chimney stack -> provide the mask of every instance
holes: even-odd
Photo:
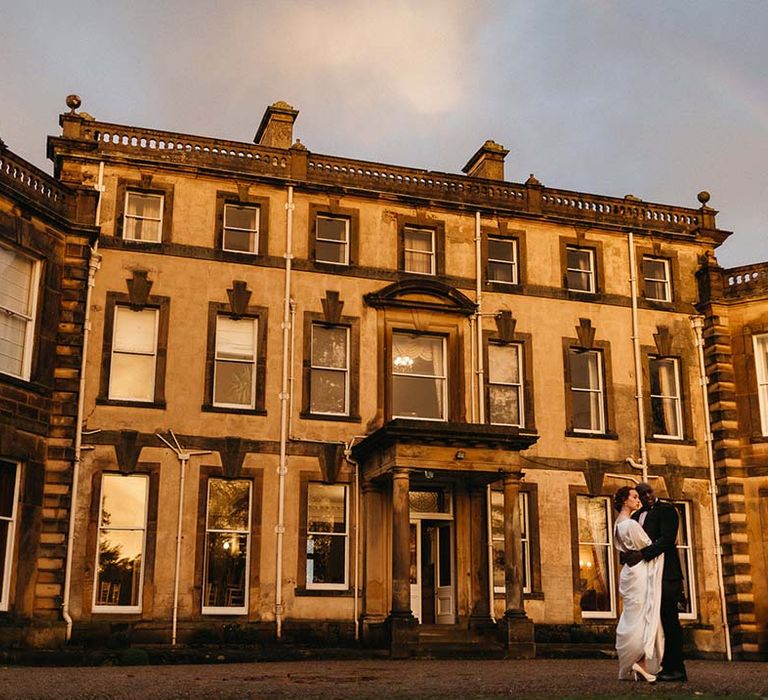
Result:
[[[285,149],[290,148],[293,142],[293,125],[299,112],[286,102],[278,101],[266,109],[254,138],[254,144],[270,147]]]
[[[499,144],[491,140],[487,140],[470,159],[462,170],[467,176],[502,181],[504,180],[504,160],[509,151]]]

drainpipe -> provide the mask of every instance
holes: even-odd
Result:
[[[289,399],[288,408],[288,421],[287,434],[292,440],[292,426],[293,406],[295,379],[295,329],[296,303],[294,299],[290,299],[290,326],[291,330],[290,341]]]
[[[636,387],[636,396],[638,420],[638,434],[640,453],[640,465],[643,481],[647,480],[648,459],[647,454],[645,417],[643,395],[641,358],[638,319],[636,261],[633,230],[629,228],[628,237],[630,275],[629,279],[630,285],[632,332]]]
[[[469,320],[470,340],[470,375],[473,379],[476,375],[475,354],[475,320],[474,316],[470,316]],[[474,381],[471,380],[470,387],[470,413],[472,423],[477,423],[476,395],[475,390]]]
[[[82,456],[82,427],[84,412],[85,378],[86,362],[91,326],[90,314],[92,293],[95,283],[96,273],[100,266],[101,258],[98,253],[98,238],[91,248],[88,273],[83,329],[83,340],[78,391],[77,412],[75,428],[74,454],[71,489],[69,521],[67,541],[62,609],[62,616],[66,624],[66,641],[71,639],[73,621],[70,612],[70,604],[74,531],[75,527],[80,465]],[[104,190],[104,162],[100,161],[98,181],[94,188],[99,192],[95,216],[95,226],[100,227],[101,204]]]
[[[695,342],[697,349],[704,420],[710,483],[710,490],[718,579],[720,596],[722,623],[725,639],[727,660],[732,661],[732,651],[725,593],[721,543],[717,501],[717,492],[712,441],[713,437],[711,432],[708,390],[704,353],[703,332],[703,320],[701,316],[693,316],[691,320],[695,335]]]
[[[290,398],[289,383],[289,361],[291,326],[291,286],[292,236],[294,204],[293,199],[293,185],[287,187],[286,220],[285,272],[283,317],[282,328],[282,377],[280,398],[280,432],[278,478],[278,502],[277,523],[275,528],[276,540],[275,610],[276,636],[279,641],[282,637],[283,608],[282,597],[283,537],[285,530],[284,516],[285,504],[285,478],[287,470],[288,411]]]
[[[493,564],[494,554],[492,538],[492,504],[491,495],[492,489],[489,483],[486,488],[487,515],[486,522],[487,531],[488,567],[489,589],[489,604],[491,621],[495,622],[496,620],[494,613],[495,599],[494,573],[494,568]]]
[[[481,272],[482,268],[481,261],[481,219],[479,211],[475,213],[475,231],[476,293],[476,302],[477,306],[476,315],[476,330],[477,336],[476,347],[477,367],[476,371],[477,375],[477,411],[479,424],[485,423],[485,409],[483,392],[484,386],[483,338],[482,335],[482,319],[481,315],[482,309],[482,277]]]
[[[353,614],[355,634],[355,640],[359,642],[359,582],[360,560],[360,527],[359,508],[360,496],[359,463],[351,458],[351,449],[355,438],[344,446],[344,457],[346,461],[354,467],[355,482],[354,509],[355,534],[354,541],[355,558],[354,573]]]

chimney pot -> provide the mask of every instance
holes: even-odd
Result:
[[[270,147],[286,149],[290,148],[293,143],[293,125],[299,112],[286,102],[278,101],[266,108],[254,138],[254,144]]]

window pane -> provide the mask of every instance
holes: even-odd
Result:
[[[2,600],[4,588],[6,572],[5,569],[6,559],[8,548],[12,545],[9,541],[10,527],[10,521],[6,520],[0,520],[0,601],[2,601],[4,606],[6,601]]]
[[[346,400],[346,379],[347,375],[345,371],[313,369],[311,374],[310,395],[310,408],[311,412],[342,414],[347,413]]]
[[[580,607],[582,611],[592,611],[611,612],[611,599],[609,587],[609,576],[608,569],[610,565],[609,556],[609,550],[607,546],[601,546],[579,545],[579,552]]]
[[[653,430],[654,435],[677,436],[681,434],[678,415],[678,403],[677,399],[673,399],[653,397],[651,403],[652,412]]]
[[[147,498],[148,480],[145,476],[128,476],[105,474],[102,480],[101,507],[101,516],[100,527],[116,527],[143,528],[145,520],[145,510]]]
[[[254,232],[230,230],[224,230],[223,245],[224,249],[232,251],[253,253],[257,252],[257,234]]]
[[[504,539],[493,541],[493,566],[494,588],[505,588],[505,558]]]
[[[577,430],[599,431],[602,429],[600,417],[601,415],[601,394],[593,392],[572,392],[572,406],[573,428]]]
[[[444,376],[443,359],[443,339],[435,336],[411,335],[395,333],[393,337],[393,371],[399,374],[414,374],[434,376]]]
[[[317,229],[317,238],[334,241],[347,242],[348,220],[341,218],[334,218],[318,216],[316,221]]]
[[[504,386],[498,385],[489,387],[490,419],[491,423],[513,425],[520,425],[519,389],[515,386]]]
[[[432,274],[432,254],[407,251],[405,253],[405,270],[411,272],[425,274]]]
[[[236,320],[218,315],[216,334],[216,355],[217,359],[252,360],[254,356],[255,334],[255,319],[242,319]]]
[[[597,353],[590,351],[577,351],[571,350],[570,355],[571,384],[574,388],[591,389],[600,389],[600,377]]]
[[[31,311],[31,288],[34,265],[32,261],[13,251],[0,246],[0,308],[5,309],[24,316],[29,316]]]
[[[225,228],[230,228],[245,229],[251,231],[257,230],[258,226],[258,219],[259,209],[252,207],[243,207],[230,204],[225,205],[224,220],[224,224]]]
[[[23,370],[24,350],[28,322],[18,317],[8,315],[0,311],[0,372],[20,376]]]
[[[243,607],[245,603],[247,548],[247,534],[208,532],[206,536],[206,558],[205,607]]]
[[[126,218],[125,225],[125,238],[131,240],[157,242],[161,241],[160,230],[160,222],[151,220]]]
[[[346,538],[341,536],[325,535],[309,535],[307,539],[307,584],[344,584],[345,580],[346,558]]]
[[[646,298],[654,300],[660,300],[664,301],[667,300],[667,292],[665,283],[651,280],[645,280],[644,285],[644,289]]]
[[[645,257],[642,263],[644,277],[649,279],[662,280],[666,280],[666,264],[664,260],[649,258]]]
[[[207,528],[215,530],[238,530],[245,531],[249,530],[250,481],[240,480],[211,479],[208,484],[208,505]]]
[[[162,197],[157,195],[151,195],[129,192],[127,195],[127,206],[126,213],[131,216],[152,219],[159,219],[161,211]]]
[[[308,507],[307,528],[309,532],[323,532],[346,533],[346,525],[345,521],[346,513],[345,501],[346,495],[346,487],[342,485],[330,485],[312,483],[308,484]]]
[[[113,351],[118,352],[143,353],[154,354],[156,345],[156,329],[157,311],[153,309],[146,309],[139,311],[134,311],[127,307],[119,306],[115,308],[115,318],[113,340]]]
[[[405,228],[405,248],[414,251],[428,252],[429,253],[433,252],[433,232],[430,230],[424,230]]]
[[[232,404],[242,406],[253,406],[254,364],[249,362],[215,361],[214,404]]]
[[[592,258],[591,251],[569,248],[567,251],[567,268],[574,270],[589,271],[591,270],[591,262]]]
[[[143,530],[108,530],[101,530],[99,541],[98,570],[96,588],[96,600],[98,605],[137,606],[140,585],[142,552],[144,535]]]
[[[488,265],[488,276],[491,281],[510,283],[515,283],[514,265],[508,263],[502,263],[491,261]]]
[[[577,510],[579,534],[579,542],[607,544],[609,542],[608,535],[608,528],[606,508],[607,500],[600,498],[595,498],[579,497],[577,500]]]
[[[511,345],[503,346],[501,345],[491,344],[488,347],[489,363],[489,381],[496,383],[518,384],[520,382],[519,369],[519,356],[517,346]]]
[[[154,400],[155,368],[155,355],[144,355],[122,354],[115,353],[112,357],[109,386],[109,397],[115,399],[146,401],[150,402]]]
[[[418,377],[393,376],[393,415],[403,417],[415,417],[431,419],[441,419],[445,416],[443,398],[444,380]]]
[[[491,259],[512,262],[514,259],[514,243],[511,241],[506,241],[490,238],[488,242],[488,257]]]
[[[15,499],[16,469],[16,465],[10,462],[0,461],[0,518],[11,518],[13,514],[13,507]]]
[[[342,243],[338,243],[323,241],[317,241],[315,249],[316,256],[316,260],[320,262],[336,263],[341,264],[346,264],[346,245]]]
[[[313,367],[336,368],[347,369],[347,329],[342,327],[325,327],[314,323],[312,327],[312,359],[311,363]]]

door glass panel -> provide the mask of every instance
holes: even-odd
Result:
[[[451,586],[451,547],[450,526],[441,526],[438,530],[439,563],[438,586]]]

